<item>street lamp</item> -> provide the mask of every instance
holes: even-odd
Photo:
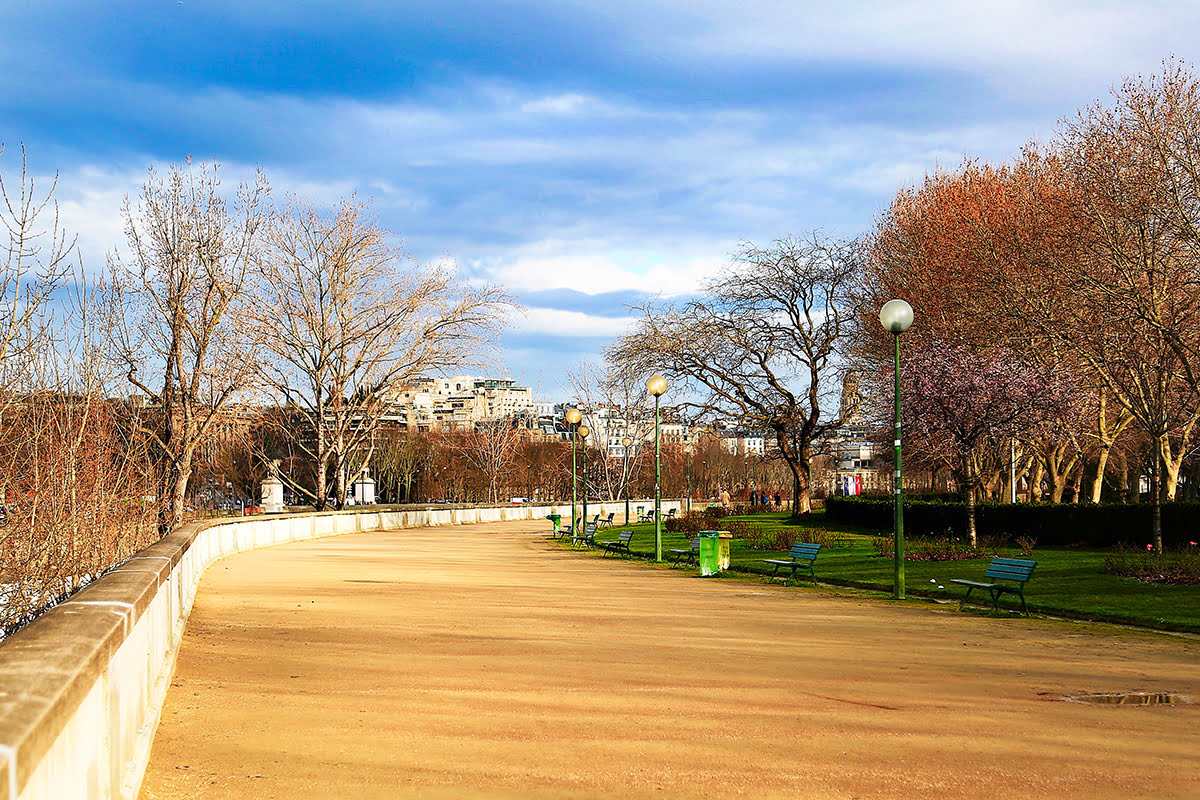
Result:
[[[578,425],[577,432],[581,440],[580,444],[582,460],[582,505],[583,523],[586,529],[587,519],[587,486],[586,463],[586,439],[590,432],[590,428],[586,425]]]
[[[582,418],[581,412],[576,408],[570,408],[565,415],[571,437],[572,453],[572,494],[571,527],[573,535],[578,532],[576,519],[577,483],[576,455],[575,451],[576,439],[574,426],[578,425]]]
[[[650,377],[646,384],[648,392],[655,397],[655,526],[656,562],[662,562],[661,483],[660,417],[660,397],[668,390],[668,383],[664,377],[656,374]]]
[[[879,318],[883,328],[894,335],[894,399],[895,421],[894,451],[895,467],[894,532],[894,598],[905,599],[905,580],[903,518],[901,393],[900,372],[900,335],[911,326],[914,316],[912,307],[905,300],[893,299],[884,304],[880,311]]]
[[[628,525],[630,516],[629,499],[629,488],[630,476],[628,468],[628,459],[629,449],[633,442],[632,438],[627,436],[622,438],[622,442],[624,449],[624,474],[625,506],[625,524]]]

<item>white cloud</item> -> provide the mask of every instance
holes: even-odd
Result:
[[[604,317],[574,311],[546,308],[532,308],[527,310],[524,320],[517,322],[522,333],[561,337],[597,337],[612,338],[623,335],[630,331],[636,319],[629,317],[620,318]]]
[[[708,278],[714,277],[726,262],[724,255],[732,249],[732,243],[714,250],[703,243],[693,242],[687,251],[664,255],[647,241],[645,250],[618,250],[611,241],[549,239],[524,245],[486,260],[474,262],[471,266],[514,291],[568,289],[592,295],[614,292],[631,291],[672,296],[695,293]]]

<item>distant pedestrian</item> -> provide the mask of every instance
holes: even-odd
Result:
[[[730,506],[730,495],[726,488],[722,488],[720,495],[720,500],[722,507],[728,509]]]
[[[777,491],[774,495],[774,505],[776,510],[779,510],[781,507],[781,494]]]

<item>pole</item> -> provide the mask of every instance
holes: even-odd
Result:
[[[570,430],[572,449],[572,496],[571,525],[572,535],[578,534],[576,516],[577,488],[577,474],[575,444],[575,430]]]
[[[630,524],[629,520],[630,516],[629,495],[629,485],[630,477],[628,467],[628,454],[629,446],[624,444],[624,464],[625,516],[625,525]]]
[[[690,515],[691,507],[691,493],[690,472],[691,454],[689,449],[686,464],[686,481],[687,485],[686,498],[686,513]]]
[[[900,337],[897,332],[894,336],[895,418],[895,436],[894,440],[895,458],[894,556],[894,598],[901,600],[905,599],[905,569],[903,519],[902,448],[901,395],[900,372]]]
[[[656,562],[662,562],[661,481],[660,438],[660,419],[659,415],[660,401],[659,395],[655,394],[655,463],[656,467],[655,482],[655,528]]]
[[[586,436],[581,443],[581,452],[582,474],[581,478],[582,488],[582,504],[583,524],[586,529],[587,521],[587,498],[586,453]]]

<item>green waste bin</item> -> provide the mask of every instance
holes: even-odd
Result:
[[[719,531],[700,531],[700,545],[699,562],[702,576],[708,576],[716,574],[719,568]]]
[[[545,518],[552,522],[553,532],[556,535],[561,532],[561,514],[548,514]]]

